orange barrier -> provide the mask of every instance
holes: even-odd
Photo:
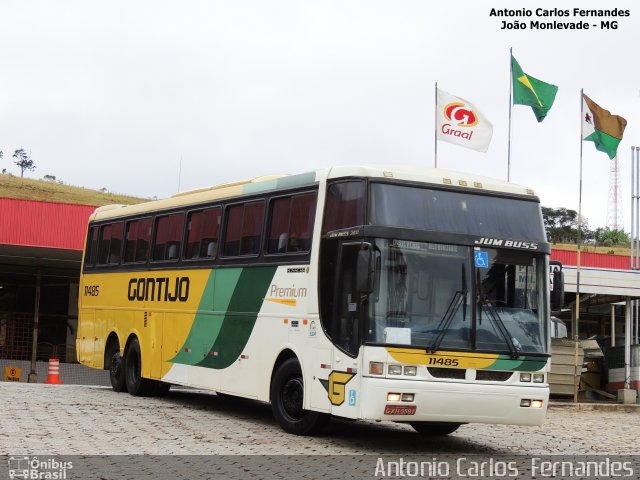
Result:
[[[49,359],[48,374],[48,379],[43,383],[48,384],[62,384],[59,375],[59,359]]]

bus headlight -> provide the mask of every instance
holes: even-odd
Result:
[[[404,369],[404,375],[407,376],[416,376],[417,374],[417,367],[415,366],[405,366]]]
[[[542,408],[543,404],[543,400],[531,400],[531,408]]]
[[[520,373],[520,382],[531,382],[532,377],[531,373]]]
[[[387,397],[387,401],[390,402],[400,402],[401,400],[401,394],[399,393],[388,393]]]
[[[388,368],[388,374],[391,375],[401,375],[402,373],[402,366],[400,365],[389,365]]]
[[[404,402],[413,402],[415,397],[415,394],[411,393],[403,393],[401,397],[401,400]]]
[[[533,375],[533,382],[536,383],[544,383],[545,377],[544,373],[536,373],[534,374]]]
[[[369,374],[376,375],[383,375],[384,371],[384,364],[381,362],[370,362],[369,370]]]

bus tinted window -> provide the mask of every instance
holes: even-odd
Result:
[[[272,202],[268,244],[268,253],[279,253],[306,252],[310,250],[316,201],[316,194],[305,194],[296,196],[277,199]]]
[[[330,185],[327,191],[327,196],[322,233],[325,234],[331,231],[364,224],[365,186],[364,182],[355,181],[353,182],[343,182]]]
[[[217,207],[211,209],[196,211],[189,214],[187,225],[187,241],[184,259],[213,258],[216,256],[220,226],[221,208]]]
[[[180,248],[182,241],[184,218],[185,216],[181,213],[157,217],[156,224],[156,231],[152,259],[156,261],[167,260],[177,260],[179,257]]]
[[[86,266],[95,264],[96,257],[98,246],[98,227],[91,227],[88,233],[87,238],[87,245],[85,255],[85,264]]]
[[[122,248],[123,234],[123,222],[111,224],[102,226],[100,236],[99,264],[118,264],[120,261],[120,257]]]
[[[546,236],[540,212],[540,204],[534,201],[504,198],[451,191],[376,183],[371,186],[372,203],[370,216],[372,224],[454,233],[545,242]]]
[[[226,236],[223,250],[224,256],[233,256],[256,255],[260,252],[260,242],[262,235],[262,229],[264,221],[264,202],[258,201],[240,205],[235,205],[229,208],[226,224]]]
[[[126,232],[126,238],[124,258],[124,262],[143,262],[147,260],[151,237],[151,218],[146,218],[127,223]]]

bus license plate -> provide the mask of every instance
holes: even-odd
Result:
[[[416,405],[409,405],[405,406],[401,405],[385,405],[384,415],[414,415],[416,411]]]

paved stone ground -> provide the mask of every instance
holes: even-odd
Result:
[[[640,454],[640,412],[620,412],[582,411],[563,408],[551,408],[543,427],[527,427],[492,425],[464,425],[453,435],[433,439],[421,437],[408,426],[400,424],[334,420],[324,433],[317,437],[299,437],[284,433],[273,420],[269,406],[258,402],[225,397],[193,390],[173,390],[165,398],[139,398],[113,392],[110,388],[66,385],[60,386],[17,383],[0,383],[0,454],[44,455],[174,454],[281,455],[375,455],[476,454],[489,455],[512,454],[542,455],[547,454]]]

